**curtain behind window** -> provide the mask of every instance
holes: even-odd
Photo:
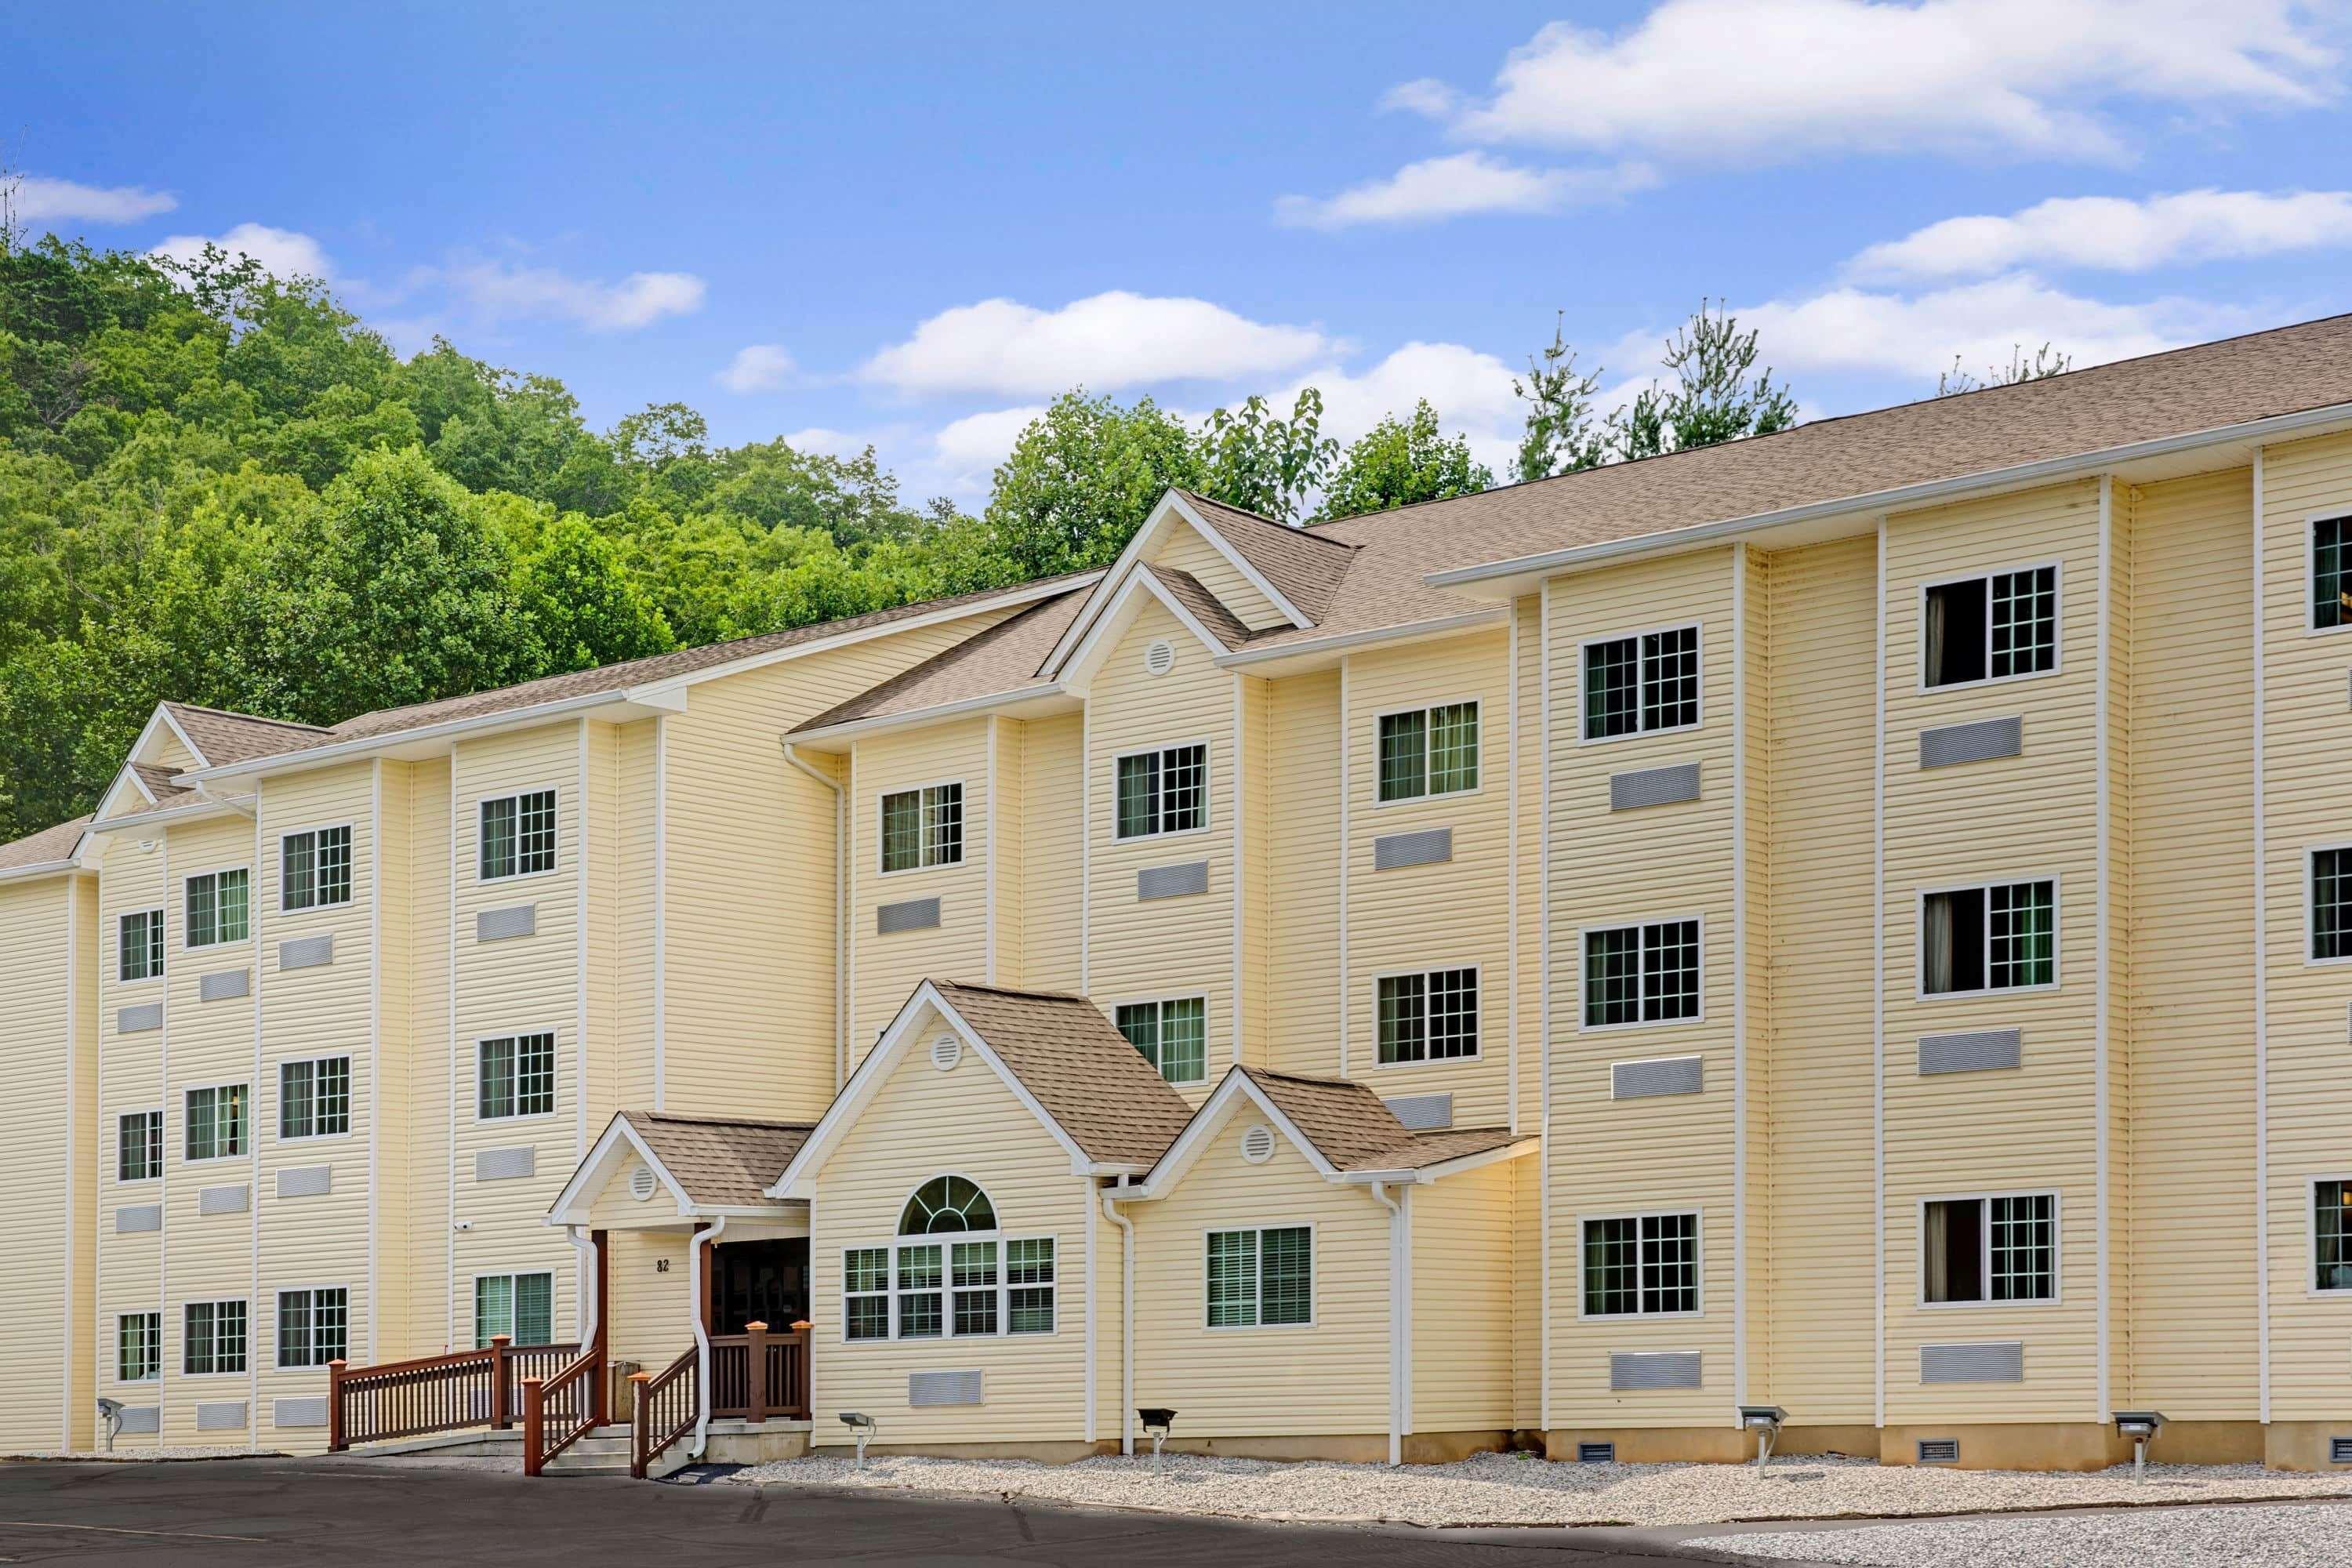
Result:
[[[1954,981],[1954,936],[1952,901],[1948,895],[1932,895],[1924,900],[1922,956],[1924,989],[1930,994],[1951,990]]]
[[[1924,1248],[1927,1267],[1926,1295],[1928,1301],[1950,1300],[1948,1204],[1932,1203],[1926,1206]]]

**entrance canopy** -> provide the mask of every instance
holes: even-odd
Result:
[[[806,1205],[767,1196],[767,1191],[806,1142],[813,1125],[677,1115],[656,1111],[624,1110],[615,1115],[551,1205],[548,1224],[625,1228],[669,1226],[715,1216],[753,1219],[798,1217]]]

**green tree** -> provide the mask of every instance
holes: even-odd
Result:
[[[1336,519],[1472,493],[1493,487],[1493,471],[1473,458],[1465,436],[1444,437],[1435,410],[1423,399],[1406,421],[1388,416],[1345,451],[1326,491],[1323,517]]]
[[[2045,342],[2030,361],[2025,358],[2021,343],[2013,345],[2011,361],[2006,367],[1990,366],[1982,378],[1962,369],[1961,356],[1956,354],[1951,368],[1940,374],[1936,395],[1940,397],[2042,379],[2068,373],[2073,368],[2071,355],[2055,351],[2053,345]]]
[[[1758,372],[1758,332],[1739,331],[1736,318],[1705,301],[1669,342],[1663,363],[1675,379],[1670,387],[1648,386],[1609,423],[1612,452],[1621,460],[1638,459],[1782,430],[1796,424],[1797,405],[1785,385],[1774,383],[1769,366]]]
[[[1123,549],[1169,487],[1200,488],[1207,475],[1198,444],[1184,422],[1147,397],[1123,407],[1105,396],[1087,397],[1081,388],[1063,395],[1023,431],[1004,462],[996,470],[986,520],[1003,553],[1025,578],[1106,565]]]
[[[1553,342],[1530,356],[1527,381],[1513,380],[1514,394],[1528,405],[1515,468],[1516,479],[1524,482],[1591,468],[1605,461],[1610,448],[1606,431],[1597,417],[1592,400],[1599,383],[1599,373],[1579,374],[1574,352],[1564,339],[1564,311],[1557,317]]]
[[[1205,466],[1202,492],[1229,504],[1285,523],[1295,522],[1306,500],[1324,484],[1340,452],[1338,441],[1320,434],[1323,400],[1318,388],[1306,387],[1297,394],[1288,420],[1273,416],[1264,396],[1250,395],[1237,414],[1221,406],[1210,416],[1200,443]]]

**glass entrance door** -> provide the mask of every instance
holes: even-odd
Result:
[[[807,1237],[718,1244],[713,1247],[710,1331],[722,1335],[741,1333],[749,1321],[759,1321],[779,1333],[809,1315],[809,1242]]]

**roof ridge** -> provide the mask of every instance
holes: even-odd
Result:
[[[331,727],[313,725],[300,721],[289,721],[230,710],[166,699],[163,704],[168,708],[232,719],[245,722],[262,724],[315,733],[332,733]]]
[[[1280,531],[1286,535],[1314,539],[1319,543],[1348,551],[1361,549],[1362,545],[1309,532],[1312,523],[1291,524],[1218,499],[1187,487],[1174,485],[1173,489],[1188,500],[1205,504]]]
[[[814,1129],[815,1123],[760,1119],[716,1116],[631,1109],[622,1114],[651,1120],[699,1125],[747,1127],[782,1131]]]
[[[961,989],[1035,999],[1087,1002],[1091,1005],[1091,999],[1078,993],[1042,990],[1011,986],[992,983],[929,976],[925,981],[934,985],[954,986]]]

